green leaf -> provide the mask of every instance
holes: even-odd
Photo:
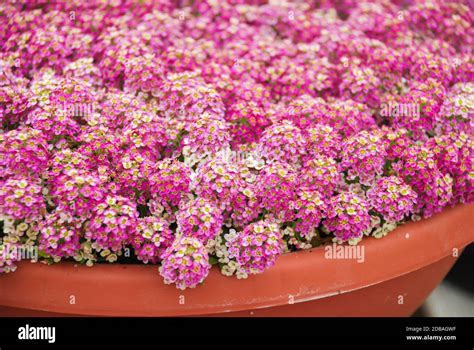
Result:
[[[40,250],[39,251],[38,253],[39,257],[47,259],[50,258],[50,255]]]
[[[210,255],[212,256],[209,256],[209,262],[211,265],[215,265],[218,264],[218,258],[214,256]]]

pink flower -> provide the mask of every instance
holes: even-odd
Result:
[[[359,133],[344,140],[342,147],[342,155],[341,168],[344,170],[349,170],[348,180],[352,180],[356,177],[360,177],[360,182],[364,184],[368,184],[372,182],[374,177],[382,173],[386,152],[384,143],[379,132],[369,132],[364,130]]]
[[[302,134],[300,129],[288,121],[284,121],[272,126],[265,130],[259,143],[258,149],[259,155],[269,162],[276,161],[285,162],[291,165],[296,165],[301,162],[301,158],[305,152],[305,139]]]
[[[229,257],[235,258],[245,272],[251,274],[256,274],[260,273],[274,265],[277,258],[283,251],[283,241],[277,224],[266,221],[260,221],[246,226],[244,230],[239,234],[235,240],[229,242]]]
[[[221,233],[223,222],[222,210],[213,203],[203,198],[196,198],[198,199],[191,200],[182,204],[176,217],[179,231],[185,236],[194,237],[198,239],[204,244],[206,244],[208,240],[213,239]]]
[[[209,262],[208,254],[202,243],[198,239],[191,237],[178,237],[169,248],[165,251],[160,269],[160,273],[163,277],[166,284],[176,284],[177,289],[195,288],[198,284],[202,283],[209,273],[211,266]]]
[[[0,180],[0,215],[5,215],[16,220],[40,220],[46,212],[46,206],[42,191],[42,186],[38,179],[28,178],[18,176]]]
[[[225,157],[216,157],[206,162],[197,168],[196,175],[193,186],[197,195],[208,200],[213,202],[216,206],[223,209],[224,219],[231,219],[237,227],[241,227],[258,216],[259,211],[257,199],[253,184],[249,182],[252,177],[249,168],[240,163],[234,163],[223,158]]]
[[[332,197],[329,203],[327,218],[324,223],[325,227],[335,235],[339,240],[346,241],[350,239],[362,237],[364,231],[368,230],[370,225],[369,205],[364,199],[350,192],[344,192],[336,196]]]
[[[265,166],[260,172],[256,180],[255,190],[258,196],[261,209],[269,212],[282,221],[290,221],[294,219],[294,211],[287,205],[296,199],[296,193],[298,186],[298,181],[295,169],[286,163],[275,162]]]
[[[367,193],[368,201],[374,211],[380,214],[386,222],[393,223],[400,221],[405,217],[413,213],[415,207],[417,195],[410,186],[406,184],[403,180],[395,176],[381,177]]]
[[[75,256],[80,250],[80,240],[85,219],[74,217],[59,210],[58,210],[53,213],[47,215],[44,220],[40,224],[40,230],[39,249],[54,258],[70,258]]]
[[[40,130],[36,130],[29,127],[24,127],[4,133],[0,133],[0,178],[16,174],[29,176],[29,173],[34,177],[42,174],[46,170],[50,155],[47,146],[47,141],[44,135]]]
[[[109,195],[101,200],[92,210],[92,215],[89,224],[86,228],[85,237],[90,240],[96,245],[98,249],[109,250],[119,254],[125,246],[131,243],[137,232],[138,214],[133,203],[128,198],[117,196],[111,196]]]
[[[397,175],[411,185],[418,195],[417,205],[415,210],[423,212],[424,217],[428,217],[439,211],[451,201],[453,180],[449,174],[443,174],[439,169],[436,163],[433,151],[428,147],[416,145],[409,148],[405,151],[400,160],[393,165]]]
[[[163,257],[167,248],[170,247],[174,239],[173,233],[169,227],[169,222],[157,216],[151,216],[143,218],[139,218],[135,237],[132,238],[132,244],[138,259],[145,263],[150,262],[154,264],[158,263]]]

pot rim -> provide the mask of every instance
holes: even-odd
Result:
[[[217,267],[213,267],[208,277],[203,284],[194,289],[179,290],[173,285],[164,285],[157,266],[112,264],[96,264],[92,268],[70,262],[64,262],[50,266],[38,263],[19,262],[17,272],[0,275],[0,305],[12,307],[68,314],[112,316],[174,316],[215,314],[270,307],[309,301],[349,292],[374,285],[420,269],[451,255],[455,260],[463,248],[474,240],[474,203],[448,208],[428,219],[401,225],[382,239],[366,237],[358,245],[364,249],[364,262],[359,262],[355,259],[330,259],[325,257],[325,246],[281,255],[273,267],[259,275],[255,275],[243,280],[222,275]]]

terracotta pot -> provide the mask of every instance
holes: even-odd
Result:
[[[419,307],[427,296],[445,276],[464,247],[474,240],[474,204],[448,209],[430,219],[401,226],[382,239],[366,238],[361,244],[365,251],[363,263],[353,259],[327,259],[325,247],[285,255],[279,258],[275,266],[264,273],[244,280],[223,276],[215,267],[203,285],[191,290],[181,291],[163,284],[155,266],[131,265],[97,265],[91,268],[64,263],[51,266],[22,262],[16,272],[0,276],[0,315],[36,316],[57,315],[158,316],[198,315],[267,316],[409,316]]]

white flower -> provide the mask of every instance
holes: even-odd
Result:
[[[235,270],[234,270],[227,265],[224,265],[221,269],[221,273],[226,276],[232,276]]]
[[[17,230],[22,231],[22,232],[27,230],[28,228],[28,224],[27,224],[23,222],[24,223],[20,223],[17,227]]]
[[[248,278],[248,274],[240,270],[238,272],[237,270],[236,277],[239,279],[244,279]]]

